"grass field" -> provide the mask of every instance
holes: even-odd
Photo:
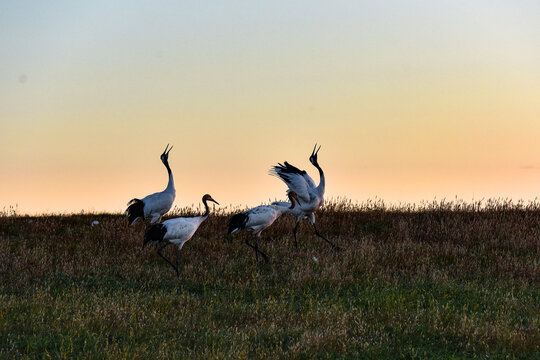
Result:
[[[212,214],[182,251],[180,279],[150,246],[141,251],[143,224],[128,228],[124,217],[117,214],[84,214],[30,217],[4,211],[0,216],[0,358],[286,358],[469,359],[540,358],[540,203],[525,205],[499,201],[470,205],[459,202],[425,204],[419,207],[386,208],[383,203],[369,202],[358,205],[345,201],[332,201],[317,213],[318,228],[344,250],[336,252],[314,235],[307,221],[299,229],[299,249],[295,249],[292,237],[293,218],[283,217],[264,233],[259,247],[270,256],[270,264],[256,263],[253,251],[244,244],[244,234],[225,235],[230,209]],[[189,209],[176,209],[176,214],[194,213]],[[172,258],[173,247],[166,253]]]

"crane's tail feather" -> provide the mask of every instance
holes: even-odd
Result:
[[[129,206],[137,202],[138,201],[140,201],[140,199],[135,198],[131,200],[127,203],[127,206]]]
[[[228,233],[231,234],[240,230],[244,229],[248,220],[248,216],[244,213],[240,213],[235,215],[230,219],[228,229]]]
[[[283,181],[288,182],[290,179],[288,175],[291,174],[295,174],[302,175],[307,174],[305,170],[301,170],[285,161],[284,164],[279,163],[276,165],[271,167],[270,171],[269,169],[269,174],[273,176],[276,176],[282,179]]]
[[[162,241],[167,231],[167,230],[166,226],[162,224],[154,224],[156,225],[151,225],[146,228],[144,238],[143,248],[149,242],[153,242],[153,243]]]
[[[144,204],[142,200],[138,199],[133,199],[128,203],[128,207],[125,212],[128,216],[128,225],[132,225],[135,222],[140,218],[144,219]]]

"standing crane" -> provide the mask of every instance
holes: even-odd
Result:
[[[235,215],[230,220],[228,233],[231,234],[241,230],[246,229],[252,233],[246,237],[245,241],[247,245],[254,249],[257,261],[259,253],[267,263],[269,261],[268,256],[263,252],[258,249],[258,241],[262,231],[269,227],[278,218],[284,213],[292,211],[295,207],[295,201],[299,204],[301,204],[295,191],[289,191],[288,195],[290,202],[275,202],[270,205],[264,205],[256,207]],[[251,244],[249,241],[250,236],[255,236],[255,245]]]
[[[131,225],[142,219],[143,221],[150,218],[150,225],[160,221],[161,217],[170,210],[174,201],[176,193],[174,183],[173,175],[168,163],[169,152],[174,147],[167,145],[160,158],[167,170],[169,178],[167,186],[165,190],[161,192],[156,192],[141,199],[133,198],[127,205],[126,213],[128,216],[128,225]]]
[[[143,250],[147,243],[156,244],[156,251],[176,272],[177,276],[179,276],[178,264],[180,251],[185,243],[190,240],[204,220],[208,217],[210,210],[207,201],[211,201],[219,205],[209,194],[203,196],[202,201],[205,207],[205,212],[202,216],[192,217],[180,217],[167,220],[160,224],[151,225],[146,229],[144,239]],[[175,264],[174,264],[162,254],[162,250],[170,244],[178,245]],[[161,243],[163,243],[162,247],[157,246]]]
[[[297,231],[300,223],[303,218],[307,218],[310,222],[315,230],[315,234],[323,239],[335,249],[340,251],[340,248],[334,244],[319,232],[315,223],[315,217],[314,212],[324,203],[325,181],[324,173],[317,161],[317,155],[320,149],[316,144],[309,159],[310,163],[318,169],[320,177],[320,182],[317,187],[312,179],[305,170],[301,170],[285,161],[284,164],[279,163],[271,168],[270,174],[278,177],[287,184],[289,191],[295,191],[302,202],[298,207],[291,209],[290,213],[296,217],[296,223],[293,232],[295,243],[295,247],[297,247]]]

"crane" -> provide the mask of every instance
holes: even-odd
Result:
[[[293,231],[295,243],[295,247],[297,247],[297,231],[300,223],[303,218],[307,218],[313,226],[316,235],[323,239],[335,249],[340,251],[340,248],[334,244],[319,232],[316,225],[314,212],[324,203],[325,181],[324,173],[318,163],[317,156],[321,146],[318,149],[316,143],[309,160],[319,171],[320,179],[319,185],[315,186],[313,179],[309,176],[305,170],[301,170],[285,161],[284,164],[279,163],[271,168],[270,174],[278,177],[287,184],[289,191],[295,191],[302,203],[289,212],[296,217],[296,224]]]
[[[289,191],[288,195],[290,202],[275,202],[270,205],[262,205],[245,211],[235,215],[230,219],[228,233],[231,234],[244,229],[251,232],[251,236],[255,235],[255,246],[249,242],[250,234],[246,237],[245,241],[247,245],[254,249],[257,260],[258,261],[259,252],[266,262],[269,262],[268,256],[263,252],[258,249],[258,239],[260,238],[261,232],[273,224],[275,220],[285,213],[289,212],[296,207],[295,201],[300,204],[297,194],[293,191]]]
[[[150,225],[160,221],[161,217],[170,210],[174,201],[176,193],[174,183],[173,175],[168,163],[169,152],[174,147],[167,145],[160,158],[167,170],[169,178],[167,186],[165,190],[161,192],[156,192],[141,199],[133,198],[127,205],[126,213],[128,216],[128,225],[131,225],[142,219],[143,221],[150,218]]]
[[[207,201],[211,201],[219,205],[209,194],[205,194],[202,199],[205,208],[205,212],[202,216],[192,217],[180,217],[169,219],[160,224],[150,225],[145,231],[143,250],[147,243],[156,244],[156,251],[176,272],[177,276],[179,276],[178,264],[180,251],[186,242],[190,240],[204,220],[208,217],[210,210]],[[162,250],[170,244],[178,245],[175,264],[174,264],[162,254]],[[163,243],[161,247],[158,246]]]

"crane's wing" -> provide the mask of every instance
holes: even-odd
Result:
[[[167,228],[167,232],[165,235],[165,239],[169,240],[172,239],[177,239],[186,241],[190,239],[196,231],[200,225],[202,221],[200,217],[192,217],[186,218],[180,217],[178,218],[174,218],[164,221],[163,223]]]
[[[263,205],[251,209],[245,212],[248,217],[247,225],[250,226],[263,225],[267,224],[268,226],[273,223],[278,216],[277,210],[274,206],[268,205]]]
[[[316,186],[312,178],[304,171],[304,174],[302,175],[307,183],[309,188],[315,188]]]
[[[313,181],[305,171],[299,169],[285,161],[284,164],[278,163],[278,165],[271,167],[270,174],[278,177],[286,183],[290,190],[292,190],[296,192],[301,201],[303,201],[307,203],[310,202],[310,189],[316,187]]]
[[[144,203],[144,207],[145,217],[148,217],[154,214],[162,215],[169,211],[172,206],[175,197],[174,194],[169,193],[165,192],[158,192],[149,195],[142,199]]]

